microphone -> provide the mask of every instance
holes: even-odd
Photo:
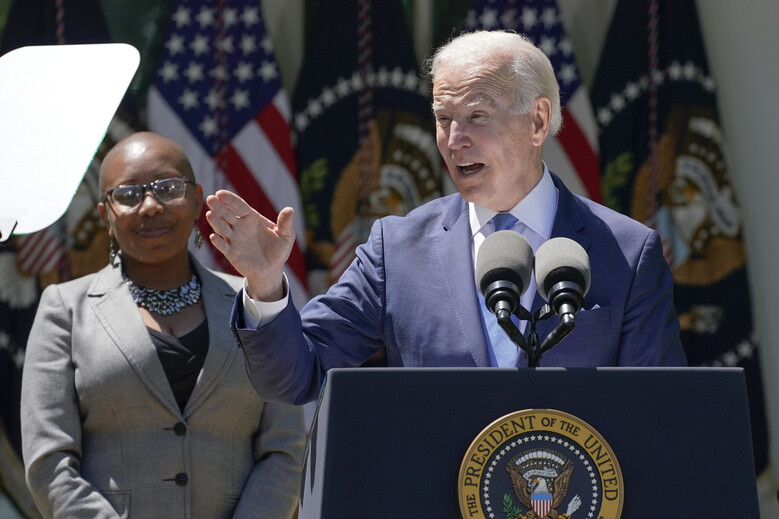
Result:
[[[486,238],[478,250],[476,265],[476,280],[480,290],[484,296],[488,308],[501,321],[509,319],[518,306],[520,297],[528,288],[532,271],[533,259],[533,250],[527,239],[520,233],[508,230],[501,230],[493,233]]]
[[[558,237],[544,242],[536,252],[534,268],[538,292],[556,314],[560,315],[562,323],[573,324],[574,316],[581,308],[584,298],[590,287],[591,276],[589,258],[587,252],[576,242],[568,238]]]

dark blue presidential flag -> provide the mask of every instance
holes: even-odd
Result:
[[[11,6],[2,36],[2,54],[19,47],[35,45],[102,43],[110,41],[100,0],[14,0]]]
[[[675,302],[681,326],[681,338],[690,366],[742,366],[746,373],[756,470],[761,473],[768,464],[767,426],[757,344],[753,329],[741,211],[729,178],[729,164],[725,153],[726,131],[722,128],[717,106],[715,81],[707,63],[694,0],[620,0],[615,9],[592,90],[593,105],[598,123],[604,199],[609,206],[655,228],[662,238],[665,255],[675,278]]]
[[[399,0],[333,0],[318,3],[307,34],[304,59],[293,100],[293,128],[296,138],[296,153],[302,202],[305,214],[308,250],[309,284],[312,295],[323,291],[340,276],[353,259],[356,246],[365,241],[374,219],[388,215],[403,215],[413,208],[441,195],[442,162],[435,143],[429,81],[420,73],[403,9]]]

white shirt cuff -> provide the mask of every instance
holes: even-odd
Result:
[[[244,322],[247,328],[258,328],[270,322],[278,316],[284,309],[288,303],[289,294],[286,274],[284,274],[283,281],[283,289],[284,295],[281,300],[270,302],[258,301],[253,299],[248,296],[247,281],[244,277],[243,284],[243,294],[242,296],[244,309],[243,314]]]

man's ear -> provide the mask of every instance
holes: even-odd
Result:
[[[550,100],[545,97],[540,97],[534,101],[531,113],[532,133],[531,141],[533,145],[539,147],[543,145],[549,133],[552,109]]]

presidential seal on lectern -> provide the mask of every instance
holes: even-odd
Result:
[[[617,519],[621,516],[624,494],[622,473],[614,453],[603,437],[586,422],[568,413],[547,409],[533,409],[518,411],[501,417],[483,429],[470,446],[463,459],[459,473],[458,488],[460,512],[464,519]]]

